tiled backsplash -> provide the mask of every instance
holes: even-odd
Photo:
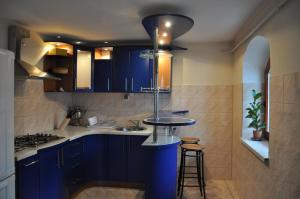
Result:
[[[67,108],[72,104],[72,98],[71,94],[65,93],[44,93],[43,88],[43,80],[16,80],[15,83],[15,135],[19,135],[42,132],[50,131],[57,127],[66,115]]]
[[[246,199],[251,199],[255,198],[262,199],[278,199],[285,198],[289,199],[298,198],[300,194],[299,184],[300,178],[300,174],[297,170],[300,164],[300,155],[299,153],[300,141],[300,72],[293,73],[279,76],[271,76],[270,89],[270,139],[269,144],[270,158],[268,167],[259,160],[240,143],[241,130],[242,128],[239,122],[241,118],[241,107],[239,103],[241,100],[242,85],[234,85],[234,119],[233,142],[233,154],[232,175],[236,188],[239,192],[241,198]]]

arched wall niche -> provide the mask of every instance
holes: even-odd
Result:
[[[265,70],[270,58],[270,48],[268,40],[262,36],[257,36],[252,39],[248,45],[244,56],[243,63],[243,80],[242,78],[243,84],[243,128],[242,137],[248,139],[252,138],[252,133],[253,129],[248,128],[248,124],[250,123],[250,120],[245,118],[247,113],[246,108],[249,107],[249,103],[253,101],[252,94],[252,90],[254,89],[257,91],[264,93],[265,89]]]

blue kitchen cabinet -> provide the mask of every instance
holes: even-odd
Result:
[[[63,147],[62,152],[62,163],[64,167],[64,174],[65,184],[67,188],[68,197],[70,197],[79,190],[80,187],[84,185],[84,159],[85,143],[83,138],[79,138],[77,139],[69,142]]]
[[[132,48],[130,51],[130,57],[129,72],[128,70],[130,83],[130,88],[129,92],[137,93],[141,92],[142,88],[145,88],[149,87],[149,80],[150,76],[149,65],[149,59],[142,58],[141,59],[140,54],[146,48]]]
[[[149,80],[150,76],[149,71],[149,59],[145,59],[140,57],[140,53],[147,48],[141,47],[115,47],[113,53],[113,92],[122,92],[139,93],[141,92],[141,88],[145,88],[149,87]]]
[[[145,153],[146,158],[145,166],[146,164],[145,170],[148,172],[145,172],[145,199],[176,199],[176,190],[177,168],[177,151],[179,142],[168,145],[156,146],[157,147],[151,146],[143,146]]]
[[[107,163],[108,169],[108,181],[122,182],[126,182],[127,180],[127,166],[128,168],[127,161],[127,146],[126,141],[127,137],[123,135],[110,135],[107,137],[108,149],[108,165]]]
[[[130,54],[130,48],[128,47],[115,47],[113,51],[113,82],[112,84],[113,88],[113,92],[129,92],[130,86],[129,72]]]
[[[39,163],[38,156],[36,155],[16,162],[16,198],[19,199],[39,199],[39,182],[40,184],[39,177]]]
[[[112,60],[95,60],[94,65],[94,92],[111,92],[112,90]]]
[[[107,178],[107,168],[106,164],[107,160],[106,161],[107,150],[106,139],[106,135],[89,135],[91,136],[87,136],[84,138],[85,146],[85,150],[83,159],[84,161],[84,179],[85,183],[87,183],[99,181],[105,181]]]
[[[146,159],[144,146],[142,148],[142,143],[146,140],[148,136],[128,136],[128,168],[127,172],[128,178],[128,182],[133,183],[140,184],[144,184],[145,178],[145,171],[146,173],[145,166]]]
[[[41,199],[61,199],[65,198],[66,194],[67,194],[66,189],[64,182],[63,169],[63,160],[61,154],[61,145],[57,145],[55,146],[43,149],[38,151],[39,162],[40,164],[39,171],[40,172],[35,174],[37,177],[39,173],[40,181],[39,193]]]

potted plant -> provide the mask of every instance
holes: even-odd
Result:
[[[260,140],[262,137],[262,132],[265,127],[265,124],[263,120],[262,121],[263,107],[263,103],[261,102],[262,94],[263,93],[257,92],[255,91],[257,90],[252,90],[253,102],[250,103],[250,107],[246,108],[247,112],[248,112],[246,118],[252,119],[249,125],[248,124],[248,128],[253,128],[253,139],[256,140]]]

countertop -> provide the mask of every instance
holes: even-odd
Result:
[[[91,135],[103,134],[116,135],[123,135],[150,136],[146,140],[142,145],[145,146],[154,146],[152,147],[159,146],[173,144],[180,142],[180,138],[175,136],[159,135],[158,138],[157,143],[152,143],[152,139],[153,126],[146,126],[147,129],[142,131],[136,131],[124,132],[115,130],[114,128],[108,127],[95,126],[91,127],[77,127],[69,126],[64,130],[54,130],[50,132],[46,132],[56,135],[64,137],[64,138],[38,146],[37,148],[28,148],[21,151],[15,153],[15,157],[17,161],[21,160],[34,155],[37,154],[38,150],[39,150],[53,146],[63,143],[67,141],[71,141],[84,136]]]

